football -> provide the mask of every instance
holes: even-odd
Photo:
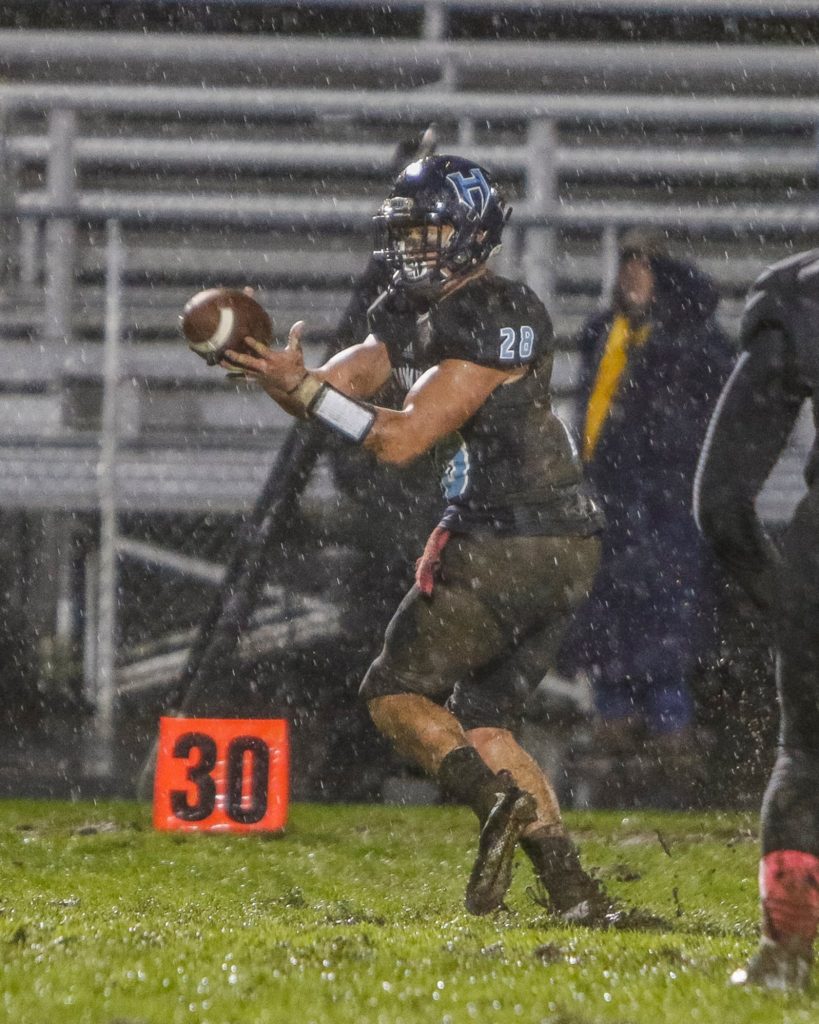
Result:
[[[228,349],[251,352],[243,340],[248,335],[270,346],[273,340],[273,325],[270,317],[257,300],[243,290],[223,288],[212,288],[197,292],[186,304],[180,318],[181,328],[190,348],[210,365],[218,364]]]

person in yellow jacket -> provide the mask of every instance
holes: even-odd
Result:
[[[582,361],[579,425],[584,463],[607,516],[601,566],[590,598],[575,623],[569,660],[586,670],[592,681],[600,724],[597,738],[617,752],[637,749],[647,737],[653,750],[671,757],[690,748],[695,711],[688,680],[713,624],[713,597],[709,583],[711,563],[691,514],[691,493],[697,457],[714,403],[732,365],[733,348],[714,318],[719,296],[711,279],[689,263],[669,257],[664,236],[646,229],[631,229],[620,240],[618,274],[610,307],[586,321],[576,342]],[[659,804],[686,803],[686,778],[669,776],[652,797]]]

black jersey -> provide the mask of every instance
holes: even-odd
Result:
[[[750,289],[740,329],[742,352],[719,398],[705,440],[696,475],[694,491],[694,508],[698,523],[724,562],[732,569],[758,604],[765,607],[772,599],[779,558],[754,508],[756,499],[786,444],[805,398],[812,398],[815,418],[819,413],[819,250],[811,250],[768,267]],[[819,449],[815,443],[804,474],[812,492],[819,489]]]
[[[394,376],[406,393],[423,372],[447,359],[460,359],[499,369],[527,368],[528,372],[521,378],[498,387],[459,432],[458,447],[445,470],[442,485],[448,503],[441,524],[458,533],[489,531],[502,534],[533,534],[590,533],[601,528],[600,512],[585,488],[576,449],[562,421],[552,412],[550,390],[554,343],[553,328],[545,307],[526,285],[492,275],[483,275],[423,312],[409,306],[399,295],[388,293],[370,308],[370,330],[387,348]]]

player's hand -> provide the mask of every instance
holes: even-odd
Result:
[[[251,354],[230,349],[225,354],[226,358],[221,364],[227,369],[241,367],[246,377],[257,381],[271,397],[278,398],[294,390],[306,376],[301,340],[306,325],[304,321],[296,321],[290,330],[286,347],[278,349],[274,349],[251,337],[246,337],[244,341]]]

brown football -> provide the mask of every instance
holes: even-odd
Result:
[[[190,348],[210,365],[218,364],[227,350],[250,351],[244,342],[245,336],[250,336],[269,345],[273,340],[273,327],[270,317],[258,301],[244,291],[225,288],[212,288],[198,292],[186,303],[180,319],[182,331]]]

